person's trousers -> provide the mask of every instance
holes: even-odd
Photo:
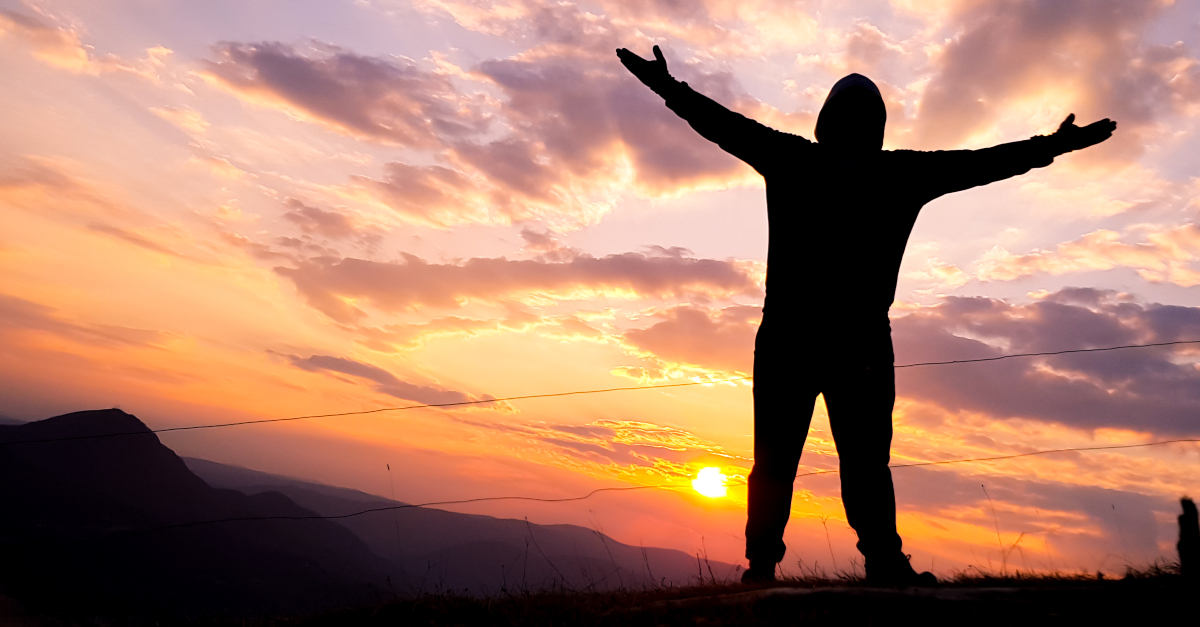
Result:
[[[754,367],[754,465],[749,477],[746,557],[757,563],[779,563],[786,552],[783,535],[790,513],[794,481],[818,393],[824,395],[839,460],[842,497],[848,522],[859,538],[857,547],[868,560],[877,555],[881,561],[900,554],[901,540],[897,532],[895,496],[889,464],[892,429],[891,415],[895,399],[895,383],[890,344],[867,354],[852,355],[858,362],[821,350],[820,345],[782,337],[762,325],[756,339]]]

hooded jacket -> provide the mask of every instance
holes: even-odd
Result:
[[[886,110],[878,88],[867,78],[853,73],[834,84],[815,125],[818,142],[768,127],[727,109],[676,80],[660,87],[667,106],[705,137],[751,166],[765,178],[769,228],[764,326],[769,319],[817,350],[838,347],[836,352],[874,360],[892,359],[888,311],[894,299],[899,269],[908,238],[921,207],[939,196],[1014,176],[1051,163],[1060,152],[1051,137],[1038,137],[978,150],[923,151],[882,149]]]

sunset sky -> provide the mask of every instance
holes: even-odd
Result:
[[[1085,123],[1109,116],[1121,125],[1110,141],[1014,179],[941,198],[924,208],[909,243],[892,312],[897,364],[1200,338],[1200,0],[557,1],[547,0],[0,0],[0,414],[23,421],[117,405],[155,428],[604,388],[729,379],[748,375],[763,296],[767,227],[762,179],[697,135],[619,65],[613,49],[662,47],[673,75],[724,104],[771,126],[809,137],[828,88],[849,71],[871,76],[888,102],[887,148],[975,148],[1052,132],[1069,112]],[[751,468],[751,387],[744,381],[164,434],[162,440],[179,453],[420,502],[510,494],[551,498],[578,496],[598,487],[670,484],[680,489],[606,493],[573,504],[506,502],[461,506],[459,511],[590,526],[627,543],[669,547],[742,564],[745,487],[713,500],[690,487],[701,467],[717,467],[738,484]],[[1116,572],[1174,554],[1179,495],[1200,496],[1200,444],[1139,448],[896,470],[900,531],[919,571],[1009,567]],[[1200,437],[1200,344],[898,370],[893,464],[1005,455],[1037,450]],[[784,569],[849,567],[856,554],[833,474],[798,479]],[[837,467],[821,402],[800,472]],[[861,253],[855,232],[790,233],[795,242],[835,237],[847,260]],[[813,307],[837,306],[810,292],[799,296]]]

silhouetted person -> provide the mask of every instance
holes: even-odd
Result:
[[[1177,546],[1181,575],[1187,578],[1200,580],[1200,517],[1195,502],[1190,498],[1184,497],[1180,500],[1183,512],[1178,518],[1178,522],[1180,530]]]
[[[882,584],[937,583],[931,573],[916,574],[903,552],[896,526],[895,498],[889,464],[895,389],[889,308],[894,299],[899,267],[910,232],[921,207],[939,196],[1014,176],[1051,163],[1056,156],[1108,139],[1117,124],[1106,119],[1080,129],[1070,114],[1054,134],[977,150],[936,151],[882,150],[887,111],[877,86],[865,77],[854,73],[836,82],[825,102],[814,129],[817,142],[770,128],[731,111],[671,77],[657,45],[651,62],[623,48],[616,51],[622,63],[700,134],[753,167],[765,178],[770,229],[765,304],[754,348],[754,466],[749,478],[746,558],[751,562],[742,581],[770,581],[786,550],[782,538],[790,512],[793,483],[816,397],[823,392],[841,466],[841,488],[848,521],[857,534],[869,581]]]

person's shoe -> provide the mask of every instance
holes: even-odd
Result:
[[[764,584],[776,582],[775,568],[775,564],[762,564],[751,561],[748,569],[742,573],[741,582],[744,584]]]
[[[910,556],[900,554],[888,560],[878,561],[867,561],[867,583],[874,586],[917,587],[931,587],[940,585],[937,579],[931,572],[917,573],[910,564]]]

